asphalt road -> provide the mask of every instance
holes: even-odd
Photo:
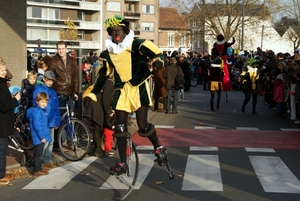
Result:
[[[138,146],[140,162],[140,174],[135,189],[126,200],[147,201],[164,201],[168,200],[181,201],[203,200],[208,201],[268,201],[279,200],[298,201],[300,197],[300,137],[300,126],[292,122],[288,117],[277,117],[273,115],[274,111],[266,106],[262,96],[258,97],[257,115],[252,115],[251,102],[247,105],[245,114],[240,112],[244,94],[238,91],[227,92],[228,102],[226,100],[226,94],[222,93],[222,100],[219,111],[210,111],[209,100],[209,91],[203,91],[202,86],[198,86],[185,93],[185,100],[179,104],[178,109],[179,114],[169,114],[150,112],[149,121],[156,125],[160,142],[167,147],[170,162],[175,174],[175,180],[169,180],[165,169],[152,162],[155,158],[151,147],[147,139],[134,135],[133,140]],[[13,186],[0,187],[1,199],[14,201],[25,200],[31,201],[46,200],[101,200],[105,201],[115,200],[124,190],[119,187],[109,178],[108,170],[116,161],[118,157],[117,152],[113,158],[102,158],[88,157],[81,161],[69,163],[63,166],[52,169],[49,175],[41,177],[28,177],[20,178],[12,182]]]

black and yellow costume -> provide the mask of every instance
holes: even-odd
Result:
[[[252,94],[252,112],[253,114],[257,114],[256,109],[257,102],[258,88],[258,83],[259,75],[257,67],[259,61],[252,58],[248,61],[248,64],[247,69],[243,70],[244,71],[240,74],[240,78],[242,83],[243,88],[243,92],[245,95],[245,99],[244,99],[241,111],[244,113],[246,104],[248,103]]]
[[[99,70],[99,76],[91,93],[97,94],[101,91],[108,76],[114,71],[115,76],[115,87],[116,91],[113,98],[112,107],[115,110],[121,110],[125,111],[129,113],[136,111],[139,107],[147,105],[152,105],[150,94],[150,89],[147,81],[150,77],[151,73],[148,67],[148,59],[152,59],[154,61],[158,60],[163,62],[163,55],[160,49],[156,46],[150,41],[142,39],[135,39],[130,47],[129,47],[124,51],[119,54],[115,54],[107,50],[101,53],[100,58],[100,63],[103,67]]]
[[[115,91],[112,103],[112,109],[115,110],[116,118],[116,125],[114,133],[114,136],[118,138],[118,149],[121,161],[116,166],[111,168],[111,174],[123,174],[126,170],[126,136],[131,134],[127,130],[127,119],[129,113],[136,112],[136,118],[139,129],[138,134],[143,137],[147,137],[151,142],[153,144],[159,165],[164,165],[166,161],[166,149],[162,146],[158,140],[154,126],[147,121],[148,107],[152,105],[152,99],[150,93],[150,88],[148,80],[151,75],[148,64],[150,62],[157,67],[162,66],[164,60],[162,52],[155,44],[150,41],[143,39],[134,39],[134,35],[133,31],[125,31],[129,24],[119,16],[115,16],[110,19],[106,20],[105,24],[110,35],[105,42],[107,50],[103,51],[100,55],[100,63],[101,67],[99,71],[99,75],[92,91],[87,96],[96,102],[96,95],[100,93],[106,81],[110,75],[114,74],[115,86],[114,84]],[[116,38],[121,30],[120,27],[124,30],[125,36],[123,40],[119,42],[115,42]]]

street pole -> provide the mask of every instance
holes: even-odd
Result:
[[[241,46],[241,50],[244,50],[244,18],[245,12],[244,14],[245,10],[245,0],[243,0],[242,11],[242,33]]]
[[[78,79],[79,84],[78,99],[78,119],[82,120],[82,67],[81,69],[82,61],[82,51],[81,47],[78,51],[78,59],[79,57],[78,64],[78,69],[79,81]]]

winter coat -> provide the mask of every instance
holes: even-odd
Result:
[[[23,79],[21,83],[21,97],[27,97],[29,101],[28,107],[31,107],[32,105],[33,96],[33,92],[35,87],[35,85],[30,83],[29,82],[27,79]]]
[[[274,93],[273,99],[275,102],[282,103],[284,102],[285,95],[284,94],[284,83],[283,85],[281,80],[276,80],[276,82],[281,82],[281,84],[280,84],[276,87],[275,94]]]
[[[36,145],[42,144],[41,140],[46,139],[46,142],[51,142],[52,140],[50,134],[50,128],[48,123],[48,119],[46,111],[38,106],[33,106],[27,110],[26,115],[29,120],[30,124],[30,131],[33,144]]]
[[[152,73],[154,77],[154,84],[155,82],[154,90],[153,94],[157,95],[159,99],[159,97],[166,97],[167,93],[166,91],[165,84],[166,80],[163,77],[164,72],[166,68],[164,65],[163,67],[159,69],[155,68],[154,67]]]
[[[3,78],[0,78],[0,126],[0,138],[6,138],[10,135],[14,134],[14,108],[18,106],[18,101],[14,98],[12,98],[12,96],[8,88],[7,83],[7,79]]]
[[[46,109],[47,114],[50,128],[59,127],[61,122],[61,118],[60,114],[58,97],[56,92],[52,87],[48,87],[42,82],[37,82],[35,89],[33,93],[33,105],[36,105],[36,95],[40,92],[45,92],[49,97],[48,103]]]
[[[184,90],[188,91],[190,87],[190,65],[187,60],[183,60],[183,62],[178,62],[178,64],[181,68],[184,75],[185,82],[184,85]]]
[[[85,98],[83,102],[84,102],[84,108],[83,117],[87,118],[90,121],[96,123],[103,129],[104,125],[105,115],[108,116],[112,113],[111,105],[112,101],[112,98],[115,91],[114,86],[114,81],[111,79],[107,79],[104,86],[103,90],[97,96],[97,102],[94,101],[88,98]]]
[[[177,73],[182,76],[184,76],[183,72],[181,68],[175,64],[167,66],[163,76],[166,80],[166,83],[165,88],[168,90],[174,90],[174,85],[175,79],[177,75]]]
[[[68,55],[67,56],[66,67],[63,61],[57,53],[49,62],[48,65],[48,70],[53,71],[56,77],[56,81],[53,83],[53,87],[55,91],[59,94],[70,95],[74,93],[78,93],[79,88],[78,77],[78,68],[76,62],[76,60],[72,57]]]

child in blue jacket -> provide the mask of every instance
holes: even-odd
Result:
[[[59,108],[59,104],[58,97],[56,92],[52,87],[52,85],[56,79],[55,74],[51,71],[46,71],[44,74],[43,81],[37,81],[33,94],[33,104],[35,104],[35,99],[36,95],[40,92],[44,92],[48,95],[49,99],[48,104],[46,108],[46,111],[48,115],[48,121],[50,129],[50,134],[52,141],[44,144],[44,148],[42,158],[42,162],[46,168],[50,168],[54,167],[54,166],[51,161],[54,139],[54,130],[58,128],[59,127],[61,122],[61,118]]]
[[[34,149],[33,160],[34,163],[33,168],[33,174],[34,176],[38,176],[47,175],[48,173],[47,171],[42,169],[42,163],[41,158],[43,153],[44,145],[47,142],[51,142],[52,140],[50,134],[50,129],[49,127],[47,114],[45,109],[48,103],[49,98],[47,94],[44,92],[39,92],[35,97],[36,103],[35,105],[27,110],[26,115],[29,120],[30,124],[30,128],[32,141],[34,145]]]

